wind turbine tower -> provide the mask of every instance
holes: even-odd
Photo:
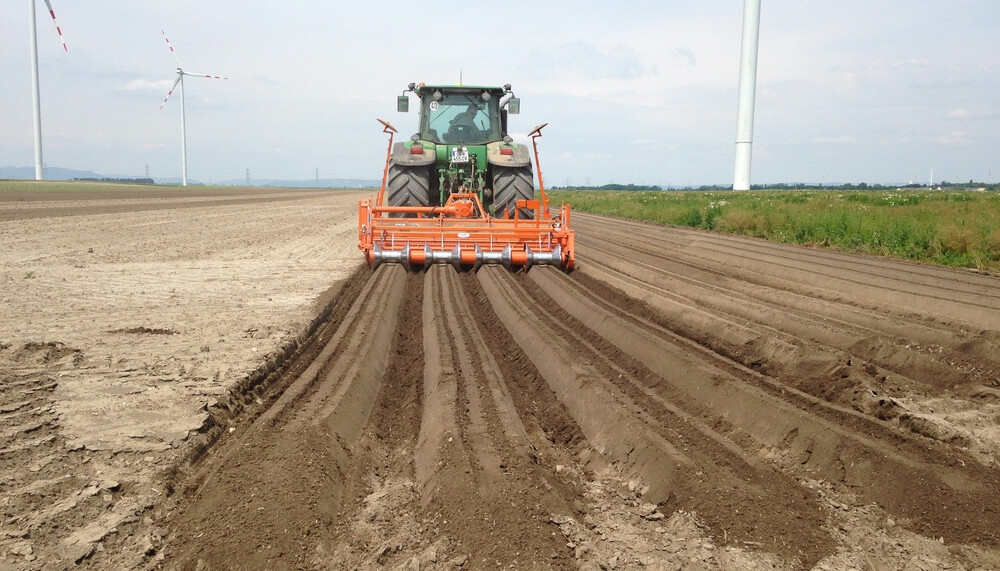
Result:
[[[184,76],[192,76],[216,79],[229,79],[226,77],[188,72],[183,70],[174,50],[167,37],[164,31],[160,30],[177,64],[176,72],[177,78],[170,89],[167,95],[161,104],[160,109],[162,110],[174,89],[180,84],[181,110],[181,136],[182,158],[182,182],[183,186],[188,186],[187,166],[186,133],[185,101],[184,96],[184,84],[183,80]]]
[[[29,31],[31,62],[34,132],[35,180],[43,180],[43,165],[41,135],[41,119],[37,40],[35,0],[29,0]],[[56,21],[54,11],[49,0],[44,0],[47,7],[65,51],[68,52],[68,48],[63,37],[61,29]]]
[[[750,177],[757,63],[760,13],[761,0],[744,0],[744,6],[739,87],[737,119],[737,134],[733,190],[750,190]]]

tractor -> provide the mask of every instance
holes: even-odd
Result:
[[[411,84],[397,100],[397,112],[409,111],[409,92],[415,93],[420,103],[419,131],[407,141],[396,144],[392,150],[387,178],[386,197],[389,206],[437,206],[445,203],[450,195],[459,191],[475,193],[494,218],[514,217],[517,200],[533,200],[534,192],[531,159],[527,145],[514,144],[507,131],[508,114],[519,114],[520,100],[514,96],[509,84],[499,87],[488,87]],[[521,208],[516,214],[523,219],[534,216],[531,210]],[[394,216],[413,216],[396,212]]]
[[[502,87],[444,86],[411,83],[397,99],[397,111],[408,112],[410,92],[420,97],[420,130],[406,141],[393,144],[396,128],[386,121],[378,119],[389,139],[382,185],[374,198],[359,202],[359,246],[373,269],[384,263],[402,265],[408,269],[425,269],[434,264],[451,264],[457,269],[477,269],[484,264],[501,264],[511,269],[550,264],[568,271],[574,267],[574,232],[569,228],[570,207],[565,204],[551,213],[539,169],[539,200],[535,199],[531,156],[526,145],[515,144],[507,131],[508,114],[518,114],[520,104],[509,84]],[[537,142],[545,123],[530,131],[536,166],[538,162]]]

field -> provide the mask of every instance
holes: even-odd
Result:
[[[755,237],[778,242],[827,247],[842,251],[888,256],[945,265],[995,271],[1000,270],[1000,193],[914,190],[882,191],[802,191],[703,192],[611,192],[563,191],[551,193],[554,203],[565,201],[580,211]]]
[[[524,273],[487,266],[474,273],[437,265],[417,274],[389,264],[371,272],[357,249],[357,201],[370,193],[320,190],[77,186],[29,183],[0,193],[0,534],[0,569],[482,569],[486,568],[783,570],[1000,569],[1000,280],[984,273],[777,243],[713,232],[574,213],[579,265],[571,274],[537,266]]]
[[[134,184],[120,184],[83,181],[43,181],[21,180],[0,180],[0,193],[7,192],[88,192],[98,191],[105,192],[140,192],[161,191],[167,188],[162,186]],[[190,187],[190,190],[204,189],[209,187]]]

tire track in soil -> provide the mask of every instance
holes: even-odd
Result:
[[[18,568],[40,568],[46,559],[59,561],[68,566],[88,556],[94,550],[89,539],[102,539],[116,527],[130,524],[138,519],[133,513],[136,500],[124,499],[122,486],[117,481],[97,476],[109,456],[79,447],[70,447],[60,431],[60,421],[52,395],[65,371],[73,368],[82,357],[82,352],[59,343],[30,343],[17,348],[0,342],[0,357],[14,366],[0,370],[0,568],[6,568],[7,555],[17,558]]]

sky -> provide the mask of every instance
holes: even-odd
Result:
[[[510,118],[510,132],[521,143],[534,125],[548,123],[538,144],[546,186],[618,183],[673,185],[732,184],[742,22],[741,0],[599,2],[595,1],[416,2],[338,1],[51,0],[70,51],[64,52],[43,1],[37,5],[44,164],[112,175],[180,177],[180,93],[159,108],[176,76],[176,64],[160,32],[165,30],[185,71],[226,76],[230,79],[185,78],[189,178],[203,182],[253,178],[307,179],[320,178],[381,179],[387,141],[376,118],[390,120],[405,137],[416,131],[418,113],[396,113],[396,99],[410,82],[510,85],[521,100],[521,114]],[[935,181],[1000,181],[1000,2],[993,0],[841,0],[834,2],[762,0],[751,183],[808,182],[926,183],[933,168]],[[27,0],[0,3],[0,166],[34,166]]]

